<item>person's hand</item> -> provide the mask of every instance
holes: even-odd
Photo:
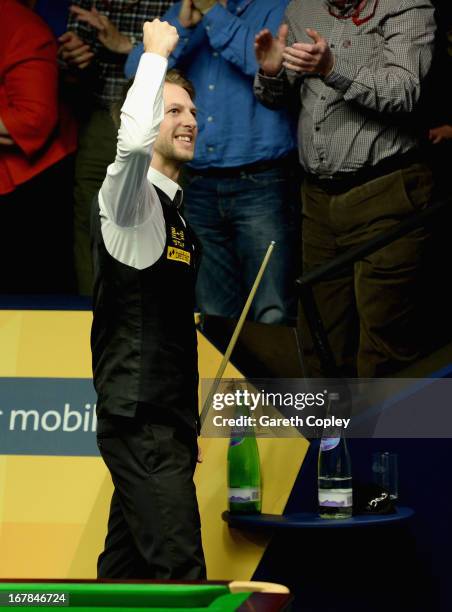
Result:
[[[445,140],[452,139],[452,125],[443,125],[429,130],[428,137],[432,144],[437,144]]]
[[[178,19],[181,25],[186,28],[190,28],[196,26],[202,19],[202,15],[200,11],[196,9],[194,5],[193,0],[182,0],[182,2],[179,14]]]
[[[86,68],[91,62],[95,54],[91,50],[90,46],[86,44],[80,39],[76,33],[68,31],[58,38],[60,45],[58,53],[62,60],[68,64],[77,68],[82,69]]]
[[[98,40],[108,49],[116,53],[127,54],[132,50],[133,46],[132,42],[129,37],[119,32],[115,25],[104,15],[100,13],[94,8],[87,10],[77,6],[72,5],[69,10],[76,15],[77,19],[90,25],[98,31]]]
[[[217,4],[217,0],[193,0],[193,3],[196,9],[203,15],[205,14]]]
[[[273,37],[271,33],[268,29],[264,29],[256,35],[254,45],[256,58],[259,65],[263,72],[268,76],[275,76],[281,70],[283,63],[283,54],[287,44],[288,24],[282,24],[278,31],[277,37]]]
[[[161,22],[159,19],[155,19],[151,22],[145,22],[143,28],[143,39],[144,51],[158,54],[166,58],[168,58],[177,45],[179,38],[176,28],[165,21]]]
[[[2,135],[4,136],[0,136],[0,145],[5,146],[14,146],[15,144],[14,140],[8,136]]]
[[[325,38],[323,37],[315,30],[308,28],[306,31],[308,35],[313,41],[313,43],[295,43],[290,47],[286,47],[283,54],[284,60],[283,64],[286,68],[299,73],[303,73],[318,74],[322,76],[326,76],[332,71],[334,64],[334,56]]]

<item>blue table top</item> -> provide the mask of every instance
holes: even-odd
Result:
[[[390,514],[377,514],[357,515],[347,519],[333,520],[335,519],[322,519],[316,513],[310,512],[295,513],[287,515],[259,514],[254,514],[232,515],[228,512],[223,512],[222,517],[224,521],[228,523],[230,527],[245,528],[271,528],[275,529],[326,528],[351,528],[373,526],[396,523],[410,518],[415,514],[412,508],[397,506],[395,512]]]

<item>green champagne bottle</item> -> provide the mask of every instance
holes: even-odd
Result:
[[[232,427],[227,459],[228,475],[228,492],[229,512],[235,514],[250,513],[261,513],[261,478],[259,454],[257,442],[252,426],[243,425]],[[244,423],[249,416],[249,412],[247,407],[243,405],[238,405],[235,412],[235,418],[241,417]]]

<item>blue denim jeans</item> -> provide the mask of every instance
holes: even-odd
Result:
[[[294,283],[297,257],[295,247],[296,219],[299,214],[299,176],[290,167],[277,167],[253,174],[238,170],[235,177],[197,174],[193,169],[187,172],[184,195],[184,209],[187,220],[201,241],[203,252],[196,288],[197,304],[201,312],[216,315],[235,318],[239,316],[255,279],[270,242],[275,241],[276,245],[251,307],[249,317],[258,322],[281,324],[293,323],[296,316],[296,304]]]

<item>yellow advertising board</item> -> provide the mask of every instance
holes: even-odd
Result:
[[[0,312],[0,504],[0,576],[16,578],[95,578],[97,556],[103,547],[112,487],[108,472],[98,454],[95,444],[95,395],[91,381],[91,361],[89,338],[92,314],[86,311],[4,311]],[[226,506],[226,456],[228,441],[225,437],[201,439],[204,460],[197,469],[196,480],[209,579],[250,579],[261,558],[268,541],[266,537],[256,538],[228,527],[220,517]],[[258,439],[264,481],[263,512],[279,514],[283,511],[309,444],[301,437],[279,439]],[[213,378],[222,356],[203,336],[199,334],[200,378]],[[225,377],[241,377],[240,373],[229,364]]]

